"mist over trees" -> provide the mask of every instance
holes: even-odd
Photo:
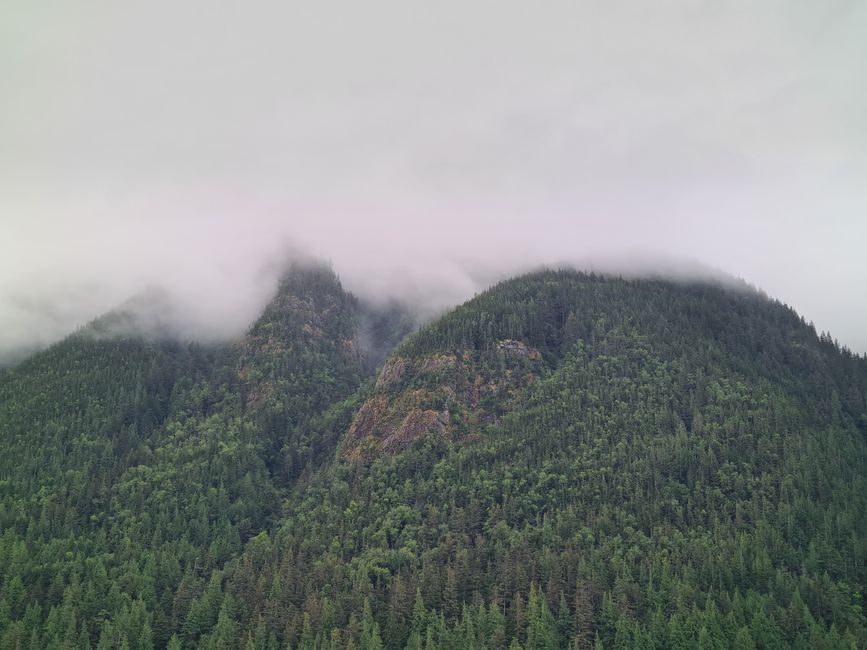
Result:
[[[207,345],[79,332],[0,375],[0,648],[251,648],[269,650],[488,648],[858,648],[867,644],[864,598],[867,578],[867,362],[814,328],[792,310],[755,292],[712,283],[619,278],[571,271],[540,271],[500,283],[418,331],[398,304],[374,309],[348,293],[329,269],[295,267],[282,277],[276,295],[240,341]]]

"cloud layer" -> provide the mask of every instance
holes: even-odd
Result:
[[[867,6],[856,1],[678,2],[399,2],[341,3],[153,1],[36,3],[14,0],[0,9],[0,244],[0,354],[50,341],[150,285],[161,284],[180,295],[202,336],[221,336],[242,330],[273,288],[273,269],[293,246],[331,260],[349,287],[368,296],[404,295],[435,310],[469,296],[493,279],[539,264],[598,262],[632,270],[662,256],[695,260],[744,278],[786,302],[857,351],[867,351],[867,260],[862,252],[867,234]]]

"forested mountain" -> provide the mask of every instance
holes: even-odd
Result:
[[[790,308],[742,286],[614,278],[571,271],[542,271],[501,283],[416,332],[401,306],[369,307],[345,292],[329,269],[292,267],[260,318],[239,342],[205,346],[109,334],[97,322],[0,376],[0,648],[251,648],[259,650],[357,648],[867,648],[867,363],[809,325]]]

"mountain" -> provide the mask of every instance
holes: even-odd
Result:
[[[81,331],[0,376],[0,647],[75,648],[590,648],[867,648],[867,362],[816,331],[791,309],[737,283],[632,280],[568,271],[542,271],[500,283],[418,331],[402,305],[363,305],[327,269],[292,267],[272,300],[241,341],[205,346],[131,336],[97,336]]]

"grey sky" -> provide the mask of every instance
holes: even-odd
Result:
[[[469,296],[489,279],[541,263],[599,261],[632,268],[655,256],[689,258],[744,278],[784,301],[858,351],[867,351],[867,37],[867,3],[857,1],[455,2],[271,2],[0,0],[0,356],[17,346],[51,340],[152,283],[166,284],[185,298],[192,321],[214,335],[239,330],[251,318],[271,287],[273,263],[291,245],[331,260],[348,286],[362,293],[407,295],[438,308]]]

